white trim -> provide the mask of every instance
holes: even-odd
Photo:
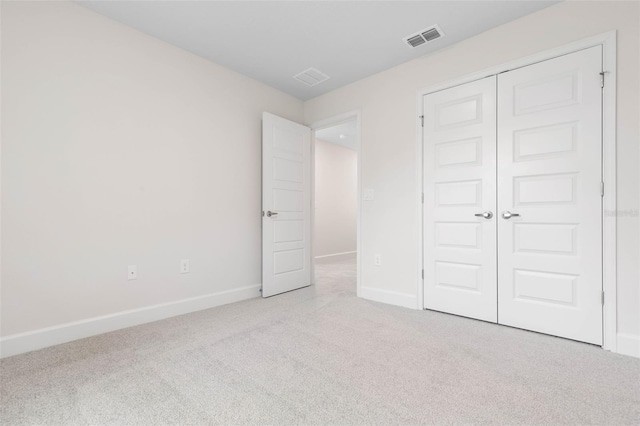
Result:
[[[615,59],[615,48],[616,32],[615,30],[574,42],[549,50],[545,51],[496,66],[461,77],[436,84],[418,91],[418,96],[420,99],[424,95],[447,89],[463,84],[478,80],[504,72],[520,68],[540,62],[592,47],[602,45],[609,48],[614,47],[613,51],[608,52],[608,59]],[[613,65],[607,62],[606,66]],[[615,67],[615,60],[613,63]]]
[[[0,130],[0,188],[2,188],[2,133]],[[2,198],[0,193],[0,241],[2,241],[2,210]],[[0,290],[2,287],[2,244],[0,244]],[[2,56],[0,53],[0,83],[2,80]],[[0,129],[2,129],[2,102],[0,102]],[[1,302],[0,305],[0,330],[2,330],[2,313]],[[0,0],[0,22],[2,22],[2,3]],[[0,47],[2,44],[2,31],[0,31]]]
[[[361,291],[361,219],[361,177],[362,173],[361,158],[362,147],[361,140],[361,110],[353,110],[321,120],[320,120],[309,125],[313,132],[312,145],[312,202],[311,210],[312,216],[312,227],[311,250],[313,259],[313,229],[315,218],[315,170],[314,166],[315,160],[315,131],[324,128],[336,125],[346,121],[356,120],[356,141],[357,163],[357,227],[356,250],[356,275],[357,296],[362,298]],[[315,282],[315,268],[312,263],[312,282]]]
[[[605,294],[603,321],[604,338],[603,348],[616,352],[620,338],[616,339],[617,333],[617,298],[616,294],[617,282],[616,248],[617,240],[615,215],[605,216],[605,211],[616,212],[616,90],[617,84],[616,75],[616,31],[614,30],[503,64],[458,78],[433,85],[417,91],[417,106],[418,116],[423,115],[422,99],[425,95],[522,67],[592,47],[601,45],[603,49],[603,69],[606,73],[605,89],[603,93],[603,143],[602,161],[605,196],[603,200],[603,290]],[[422,127],[418,121],[417,147],[418,185],[418,200],[424,190],[421,178],[423,173]],[[419,260],[417,287],[418,306],[424,306],[423,293],[423,285],[421,277],[423,265],[423,242],[420,236],[418,251]],[[418,231],[423,235],[423,206],[421,201],[418,205]]]
[[[416,295],[408,293],[403,293],[367,287],[362,287],[360,297],[364,299],[387,304],[404,307],[412,309],[416,309],[417,302],[416,301]]]
[[[311,169],[310,175],[311,179],[310,187],[311,185],[310,210],[310,249],[309,253],[310,259],[311,285],[315,285],[316,281],[315,272],[315,252],[314,243],[315,235],[314,237],[315,229],[315,176],[316,172],[315,167],[315,159],[316,143],[315,130],[309,126],[311,130],[311,151],[310,155]]]
[[[326,259],[332,257],[340,257],[340,256],[344,257],[348,257],[358,253],[357,249],[352,251],[344,251],[340,253],[323,254],[322,256],[317,256],[313,258],[316,259]]]
[[[424,143],[423,120],[424,113],[423,108],[423,95],[420,91],[417,97],[417,108],[418,114],[416,124],[416,140],[418,141],[416,147],[416,177],[417,181],[416,186],[418,188],[417,195],[417,218],[418,246],[417,253],[418,257],[417,262],[418,267],[417,274],[416,308],[420,310],[425,310],[424,297],[424,280],[423,276],[424,266],[424,255],[423,251],[424,245],[424,213],[423,215],[424,203],[423,197],[424,191],[424,154],[423,147]]]
[[[261,285],[253,285],[244,287],[186,299],[116,313],[87,319],[18,334],[10,335],[0,339],[0,358],[7,357],[64,343],[121,329],[139,325],[244,300],[259,297]]]
[[[602,170],[605,194],[602,205],[603,211],[603,289],[605,296],[603,319],[603,348],[617,353],[617,219],[616,215],[605,216],[606,211],[617,212],[617,141],[616,127],[617,113],[616,107],[617,77],[617,70],[616,65],[617,49],[616,32],[612,31],[602,36],[601,44],[603,48],[603,71],[605,71],[605,86],[603,91],[602,154]]]
[[[635,357],[640,358],[640,336],[633,335],[624,333],[619,333],[617,336],[617,348],[616,352],[621,354]]]

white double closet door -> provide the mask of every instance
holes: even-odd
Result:
[[[424,302],[426,308],[602,345],[602,231],[601,158],[602,92],[600,78],[602,67],[602,47],[595,47],[424,96]]]

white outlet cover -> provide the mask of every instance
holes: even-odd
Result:
[[[190,271],[190,263],[189,259],[182,259],[181,262],[180,269],[180,273],[189,273]]]
[[[365,188],[363,191],[363,200],[366,201],[370,201],[374,200],[374,189],[370,188]]]
[[[137,279],[137,265],[129,265],[127,269],[127,279],[129,280],[133,280]]]

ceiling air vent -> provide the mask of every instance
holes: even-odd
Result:
[[[427,42],[426,41],[420,34],[414,36],[407,39],[406,40],[407,43],[412,47],[416,47]]]
[[[295,79],[310,87],[315,86],[329,79],[330,77],[318,70],[314,68],[309,68],[305,70],[294,76],[294,80]]]
[[[427,43],[445,36],[441,29],[436,24],[426,29],[422,30],[403,39],[407,44],[413,48]]]

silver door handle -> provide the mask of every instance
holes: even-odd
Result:
[[[508,211],[506,211],[502,213],[502,215],[503,219],[507,219],[507,220],[513,217],[517,217],[521,215],[517,213],[512,213]]]
[[[474,214],[474,216],[479,217],[481,217],[485,219],[490,219],[493,217],[493,213],[490,211],[486,211],[482,213],[478,213]]]
[[[270,217],[278,215],[278,213],[277,212],[267,211],[267,214],[266,212],[267,217]]]

